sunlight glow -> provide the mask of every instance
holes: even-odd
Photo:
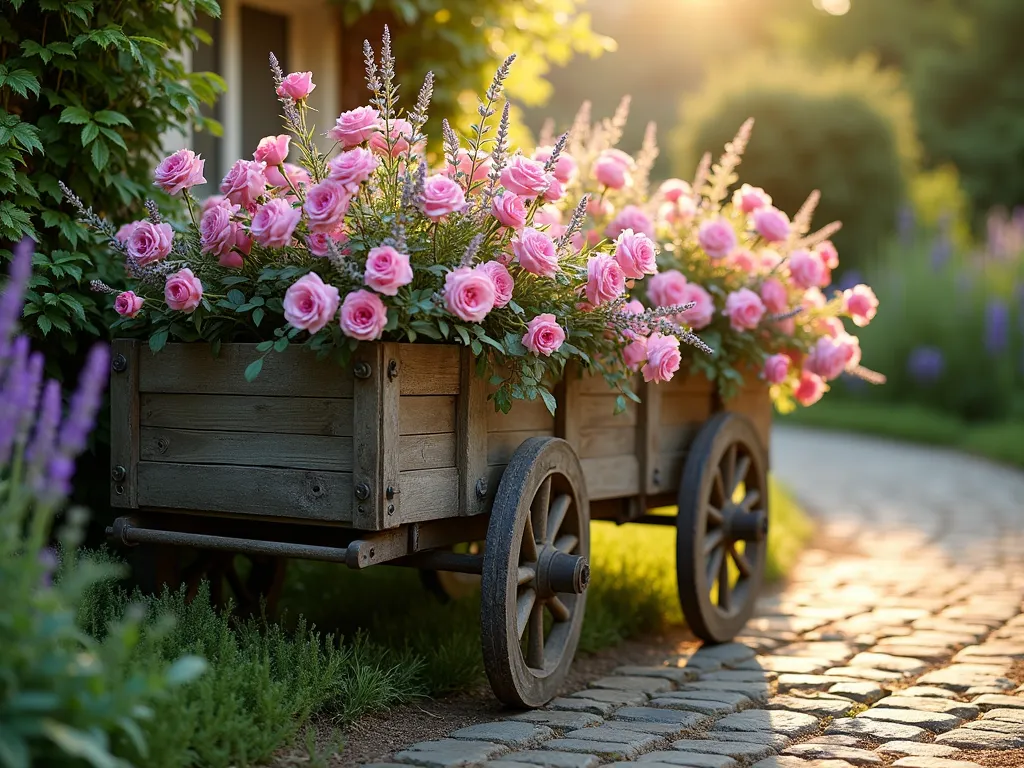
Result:
[[[845,15],[851,9],[851,0],[813,0],[814,7],[835,16]]]

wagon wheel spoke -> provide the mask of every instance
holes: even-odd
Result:
[[[536,590],[531,587],[523,591],[517,599],[517,625],[518,637],[521,639],[526,629],[531,617],[534,606],[537,600],[537,595]]]
[[[568,621],[571,617],[570,609],[565,604],[558,596],[554,596],[548,599],[547,604],[556,622],[563,622]]]
[[[721,467],[717,467],[713,478],[712,497],[719,506],[723,506],[728,500],[725,490],[725,483]]]
[[[558,551],[568,554],[573,552],[577,547],[579,543],[579,539],[576,535],[566,534],[557,539],[554,545]]]
[[[748,473],[751,465],[751,461],[750,457],[745,455],[741,457],[736,465],[732,485],[730,489],[730,495],[735,493],[741,483],[745,482]]]
[[[522,586],[528,584],[534,580],[536,576],[536,568],[529,566],[519,566],[518,568],[517,581],[517,585]]]
[[[723,516],[721,510],[717,507],[709,503],[706,506],[708,526],[720,526],[723,522]]]
[[[728,494],[725,498],[730,501],[731,495],[736,486],[737,451],[738,452],[737,446],[734,444],[729,446],[722,461],[723,478],[725,490]]]
[[[537,547],[533,528],[528,524],[524,528],[521,550],[520,562],[525,561],[529,563],[534,563],[539,559],[539,555]]]
[[[761,492],[752,488],[747,490],[746,494],[739,506],[745,511],[750,512],[752,507],[761,500]]]
[[[714,550],[722,545],[725,537],[724,532],[720,527],[707,533],[704,542],[704,557],[708,557],[712,552]]]
[[[548,527],[549,511],[551,504],[551,493],[552,479],[549,475],[542,483],[531,505],[531,519],[535,540],[539,543],[545,543]]]
[[[724,611],[729,611],[731,602],[731,592],[729,582],[729,574],[728,567],[729,559],[722,550],[718,550],[722,555],[719,562],[718,575],[718,605]]]
[[[543,604],[538,602],[534,604],[529,616],[526,661],[527,666],[537,669],[544,669],[544,627]]]
[[[571,504],[571,497],[567,494],[559,494],[551,504],[546,529],[545,543],[549,543],[555,541],[556,537],[564,522],[567,513]]]
[[[718,576],[720,571],[721,564],[724,559],[724,553],[723,549],[719,547],[714,549],[708,557],[706,574],[707,576],[707,582],[709,586],[713,584]]]
[[[739,552],[733,542],[728,548],[729,554],[739,571],[742,578],[747,578],[751,576],[753,572],[753,567],[745,554]]]

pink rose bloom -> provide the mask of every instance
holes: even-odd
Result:
[[[739,271],[751,274],[757,271],[759,261],[755,255],[747,249],[739,248],[730,253],[727,259],[727,264],[731,267]]]
[[[170,225],[166,223],[154,224],[148,220],[142,220],[137,223],[128,240],[126,247],[129,256],[135,260],[138,265],[143,266],[162,260],[168,256],[172,249],[173,231]]]
[[[777,279],[772,277],[765,280],[760,289],[760,296],[767,310],[773,314],[785,314],[788,310],[788,296],[785,286]]]
[[[733,194],[733,205],[745,213],[750,214],[757,210],[771,205],[773,199],[762,189],[745,183]]]
[[[412,125],[408,120],[397,118],[389,121],[390,126],[389,133],[391,144],[391,157],[397,157],[409,151],[411,142],[415,133]],[[388,154],[388,141],[384,135],[384,128],[385,124],[383,119],[378,119],[377,124],[378,130],[372,133],[369,138],[369,147],[378,154],[383,155]]]
[[[126,246],[133,232],[140,222],[136,221],[122,225],[115,234],[115,239],[124,246]]]
[[[620,189],[632,184],[631,172],[635,169],[635,162],[631,156],[620,150],[612,148],[603,150],[596,159],[593,168],[593,173],[598,183],[610,189]]]
[[[239,269],[243,266],[244,262],[243,256],[233,251],[226,251],[218,257],[218,264],[226,268]]]
[[[302,215],[301,209],[293,208],[287,200],[280,198],[275,198],[260,206],[251,220],[250,230],[256,242],[268,248],[284,248],[291,242],[293,233]]]
[[[306,98],[316,87],[312,80],[312,72],[295,72],[287,75],[276,89],[277,96],[284,98],[290,98],[296,101]]]
[[[701,248],[713,259],[718,259],[726,256],[737,246],[737,237],[733,226],[723,218],[719,217],[701,223],[698,232],[698,241]]]
[[[785,213],[773,207],[767,206],[757,209],[753,214],[753,220],[754,228],[762,238],[769,242],[782,242],[789,236],[790,226],[789,220]]]
[[[849,314],[855,325],[859,327],[867,326],[876,314],[879,301],[871,288],[864,284],[859,284],[843,292],[843,298],[844,310]]]
[[[466,204],[464,189],[449,177],[442,175],[432,175],[425,180],[422,197],[422,210],[427,217],[433,221],[439,221],[449,214],[463,209]]]
[[[162,160],[155,169],[155,185],[171,195],[200,184],[205,184],[206,180],[203,176],[205,161],[190,150],[182,149]]]
[[[587,215],[595,219],[602,219],[611,216],[614,212],[614,207],[610,201],[594,197],[589,197],[586,209]]]
[[[493,283],[495,295],[494,308],[500,308],[506,306],[511,300],[514,288],[514,280],[504,265],[497,261],[488,261],[478,265],[475,269],[487,275]]]
[[[636,371],[647,361],[647,338],[628,331],[628,338],[632,339],[630,343],[623,347],[622,353],[625,364],[631,371]]]
[[[303,208],[306,214],[310,232],[334,232],[341,228],[350,203],[351,196],[344,186],[340,182],[328,179],[313,186],[308,190]]]
[[[241,268],[243,265],[243,256],[248,256],[251,250],[252,241],[241,224],[236,222],[233,225],[233,241],[229,241],[224,251],[219,254],[218,260],[218,264],[227,268]]]
[[[796,250],[791,253],[788,266],[794,284],[803,289],[808,289],[814,287],[823,287],[830,282],[829,270],[818,256],[805,250]]]
[[[446,274],[444,292],[445,305],[449,312],[465,321],[477,323],[481,322],[494,307],[497,299],[495,285],[489,274],[467,267],[460,267]]]
[[[765,313],[766,309],[764,304],[758,294],[747,288],[743,288],[729,294],[726,299],[725,308],[722,313],[729,318],[731,327],[738,332],[752,330],[757,327]]]
[[[624,231],[628,229],[645,235],[653,239],[655,235],[654,222],[642,209],[634,205],[626,205],[606,227],[605,234],[609,239],[615,239]]]
[[[514,155],[500,174],[500,183],[506,190],[527,198],[533,198],[544,193],[548,188],[553,180],[553,176],[544,172],[544,164],[521,155]]]
[[[778,384],[783,382],[788,375],[791,360],[786,354],[775,354],[768,357],[764,364],[763,375],[765,380],[771,384]]]
[[[412,282],[413,272],[410,262],[410,258],[407,254],[401,253],[391,246],[380,246],[372,249],[368,252],[364,272],[364,281],[366,285],[384,295],[395,296],[399,288]]]
[[[345,298],[341,308],[340,325],[344,334],[351,338],[368,341],[380,338],[387,323],[387,309],[378,295],[364,289],[359,289],[348,294]]]
[[[282,173],[278,166],[269,166],[263,170],[269,186],[277,188],[283,188],[291,186],[297,188],[311,185],[311,179],[307,171],[299,166],[289,163],[283,163],[284,173]],[[296,201],[289,189],[288,197],[294,202]]]
[[[530,273],[547,277],[552,277],[559,271],[558,258],[554,242],[548,235],[531,227],[526,227],[516,234],[511,241],[513,252],[521,267]]]
[[[628,313],[626,314],[640,315],[644,313],[645,309],[642,303],[636,299],[632,299],[623,306],[623,312]]]
[[[806,310],[820,309],[825,307],[827,303],[826,297],[819,288],[815,287],[805,291],[801,301],[801,306]]]
[[[268,181],[265,174],[266,163],[255,161],[237,160],[221,182],[220,191],[233,203],[241,206],[249,210],[254,210],[257,200],[265,194]]]
[[[229,207],[233,206],[224,195],[215,194],[210,196],[203,200],[200,206],[200,210],[201,214],[205,214],[207,210],[214,206],[225,205]]]
[[[837,268],[839,264],[839,257],[838,252],[834,245],[829,239],[821,243],[815,248],[815,252],[823,262],[828,269],[833,270]]]
[[[564,342],[566,337],[564,330],[558,324],[555,315],[548,313],[542,313],[533,318],[528,324],[527,331],[522,338],[523,345],[532,353],[538,355],[549,356],[560,348]]]
[[[312,255],[319,257],[324,257],[329,254],[329,242],[339,243],[344,236],[341,232],[335,232],[333,233],[312,233],[305,238],[306,245]]]
[[[541,226],[545,225],[552,226],[562,224],[562,213],[556,205],[546,204],[538,208],[535,213],[533,221],[534,225]]]
[[[614,257],[627,279],[641,279],[646,275],[653,275],[657,273],[656,252],[655,245],[647,234],[636,233],[631,229],[627,229],[617,236]]]
[[[571,183],[577,173],[578,167],[576,160],[570,155],[564,151],[562,151],[555,162],[552,172],[556,180],[563,184],[567,184]],[[538,147],[534,152],[533,159],[545,164],[550,158],[554,148],[551,146]]]
[[[711,323],[715,309],[712,297],[705,289],[695,283],[689,283],[684,286],[682,300],[677,303],[684,304],[693,302],[695,306],[679,315],[679,321],[695,330],[702,329]]]
[[[588,262],[588,279],[585,291],[589,303],[595,307],[618,298],[625,290],[625,276],[622,269],[613,257],[605,255],[598,255],[590,258]]]
[[[169,275],[166,279],[164,296],[167,306],[172,310],[181,311],[191,313],[199,306],[203,295],[203,288],[200,281],[188,267]]]
[[[290,139],[289,135],[279,135],[275,136],[269,136],[262,138],[253,154],[254,161],[262,162],[269,166],[277,166],[283,164],[289,153]]]
[[[511,192],[498,193],[492,200],[492,213],[502,226],[508,227],[516,230],[520,229],[525,225],[527,214],[526,206],[522,198]]]
[[[782,261],[782,257],[777,251],[765,248],[761,250],[760,254],[761,266],[762,271],[767,272],[773,271]]]
[[[679,348],[679,339],[674,336],[654,333],[648,339],[646,345],[646,362],[642,368],[642,372],[645,382],[658,382],[671,380],[681,363],[681,356]]]
[[[571,235],[569,243],[571,248],[575,251],[580,251],[586,246],[586,237],[582,232],[577,230]]]
[[[773,323],[774,327],[782,334],[788,336],[794,335],[795,331],[795,319],[791,317],[784,320],[777,321]]]
[[[550,185],[543,194],[543,199],[549,203],[554,203],[559,201],[565,196],[565,191],[562,183],[556,178],[552,178]]]
[[[687,197],[692,195],[692,189],[690,184],[683,180],[676,178],[665,180],[659,187],[658,194],[663,198],[669,202],[675,202],[683,197]]]
[[[659,207],[658,214],[659,219],[673,226],[685,225],[691,221],[695,216],[697,212],[697,204],[692,197],[686,196],[682,196],[674,201],[664,203]]]
[[[337,288],[324,282],[316,272],[310,272],[297,280],[287,289],[283,303],[285,320],[294,327],[315,334],[327,325],[338,311],[339,303],[339,292]]]
[[[450,178],[455,179],[458,173],[464,174],[468,187],[486,180],[492,164],[492,158],[482,151],[477,157],[475,170],[473,166],[474,155],[464,147],[457,150],[456,166],[447,165],[447,173]],[[472,178],[469,177],[472,170]]]
[[[373,174],[380,162],[379,158],[367,149],[360,147],[356,147],[340,154],[328,162],[328,174],[329,178],[339,183],[352,195],[357,194],[361,185]]]
[[[812,327],[815,333],[832,338],[837,338],[845,333],[845,328],[841,320],[836,317],[822,317],[814,320]]]
[[[134,318],[138,315],[142,308],[144,301],[142,297],[137,296],[134,292],[129,290],[119,293],[115,299],[114,308],[117,313],[124,317]]]
[[[803,370],[801,373],[800,379],[794,393],[795,398],[801,405],[806,406],[812,405],[821,399],[825,391],[826,386],[824,381],[820,377],[809,371]]]
[[[859,341],[854,337],[845,334],[836,338],[825,337],[818,339],[808,356],[804,366],[807,370],[827,381],[837,378],[846,368],[856,366],[860,360]]]
[[[381,130],[378,111],[367,106],[362,106],[341,113],[336,121],[336,125],[328,133],[329,137],[341,143],[346,149],[360,145]]]
[[[656,306],[661,307],[672,306],[684,303],[685,289],[688,281],[678,270],[672,269],[655,274],[647,282],[647,291],[650,301]]]

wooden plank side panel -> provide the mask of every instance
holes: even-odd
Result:
[[[487,465],[504,465],[508,463],[514,453],[527,438],[538,436],[553,436],[553,430],[518,430],[516,431],[490,432],[487,437]]]
[[[600,458],[589,458],[581,460],[588,496],[595,500],[632,496],[640,493],[640,464],[636,454],[628,456],[620,456]]]
[[[581,429],[606,427],[613,428],[636,427],[638,420],[638,406],[636,402],[627,399],[625,411],[619,413],[615,413],[617,394],[613,392],[608,394],[594,395],[578,395],[570,399],[569,407],[576,412],[579,423]]]
[[[401,472],[398,480],[404,498],[402,508],[402,523],[411,523],[459,516],[459,473],[456,467]]]
[[[144,461],[138,464],[139,490],[139,506],[143,508],[162,508],[315,520],[329,522],[346,522],[352,519],[352,477],[351,473],[214,465],[162,463]]]
[[[353,356],[353,365],[365,370],[367,375],[354,380],[353,398],[354,402],[354,457],[352,511],[353,525],[364,530],[380,530],[384,527],[383,492],[382,482],[384,450],[382,442],[382,415],[384,411],[384,389],[382,383],[384,375],[384,344],[360,344]],[[355,489],[362,489],[361,498],[354,495]]]
[[[139,361],[140,341],[119,339],[113,342],[111,351],[112,367],[110,386],[111,420],[111,469],[118,473],[122,467],[126,475],[120,481],[112,475],[110,490],[111,507],[120,508],[138,508],[138,489],[137,466],[139,458],[140,436]]]
[[[402,395],[458,395],[460,390],[460,347],[453,344],[403,344],[395,345],[398,349],[398,368]]]
[[[353,402],[351,398],[306,398],[197,394],[142,394],[141,399],[141,423],[144,427],[167,428],[187,427],[191,429],[231,432],[288,434],[351,437],[353,433]]]
[[[399,468],[402,473],[411,470],[452,467],[456,467],[456,436],[454,432],[420,435],[404,435],[400,437]]]
[[[637,427],[631,426],[624,427],[608,427],[586,428],[581,430],[578,454],[581,459],[618,456],[635,456],[637,451]]]
[[[486,469],[488,440],[486,415],[488,405],[487,400],[488,382],[476,374],[475,360],[470,349],[463,348],[460,358],[460,391],[457,404],[457,463],[459,479],[459,513],[464,516],[475,515],[486,512],[488,508],[485,504],[487,485]]]
[[[226,344],[222,346],[218,357],[213,357],[210,345],[194,343],[169,344],[157,354],[140,351],[139,386],[141,392],[174,393],[197,393],[229,395],[327,398],[352,396],[353,374],[329,359],[318,361],[312,353],[298,346],[290,346],[284,352],[267,354],[261,373],[251,382],[245,381],[244,372],[247,366],[263,354],[256,351],[254,344]]]
[[[508,414],[493,410],[493,403],[488,402],[487,413],[487,432],[527,431],[548,432],[554,433],[555,421],[540,398],[534,401],[514,401]]]
[[[763,448],[767,451],[770,446],[770,434],[773,411],[773,407],[768,386],[762,383],[751,382],[741,390],[737,396],[725,403],[725,410],[741,414],[751,420],[761,440]]]
[[[351,437],[338,437],[265,433],[229,432],[149,427],[143,427],[141,431],[140,448],[142,461],[188,464],[221,464],[226,465],[351,472],[353,467],[353,446]]]
[[[454,433],[456,429],[456,396],[401,395],[400,435],[413,435],[447,433]]]

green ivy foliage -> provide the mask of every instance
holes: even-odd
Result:
[[[212,103],[225,86],[221,78],[211,73],[188,73],[182,53],[207,37],[192,26],[198,12],[219,16],[217,0],[120,0],[0,0],[0,211],[0,249],[28,235],[37,241],[33,278],[25,310],[26,326],[60,369],[91,337],[106,333],[102,299],[88,289],[89,280],[100,279],[117,286],[124,276],[107,251],[76,223],[73,211],[61,200],[60,180],[75,189],[85,203],[117,220],[126,220],[129,208],[137,208],[146,197],[159,198],[151,182],[152,168],[162,155],[161,136],[189,125],[219,133],[219,124],[198,115],[201,103]],[[10,257],[10,250],[0,250],[3,261]]]

